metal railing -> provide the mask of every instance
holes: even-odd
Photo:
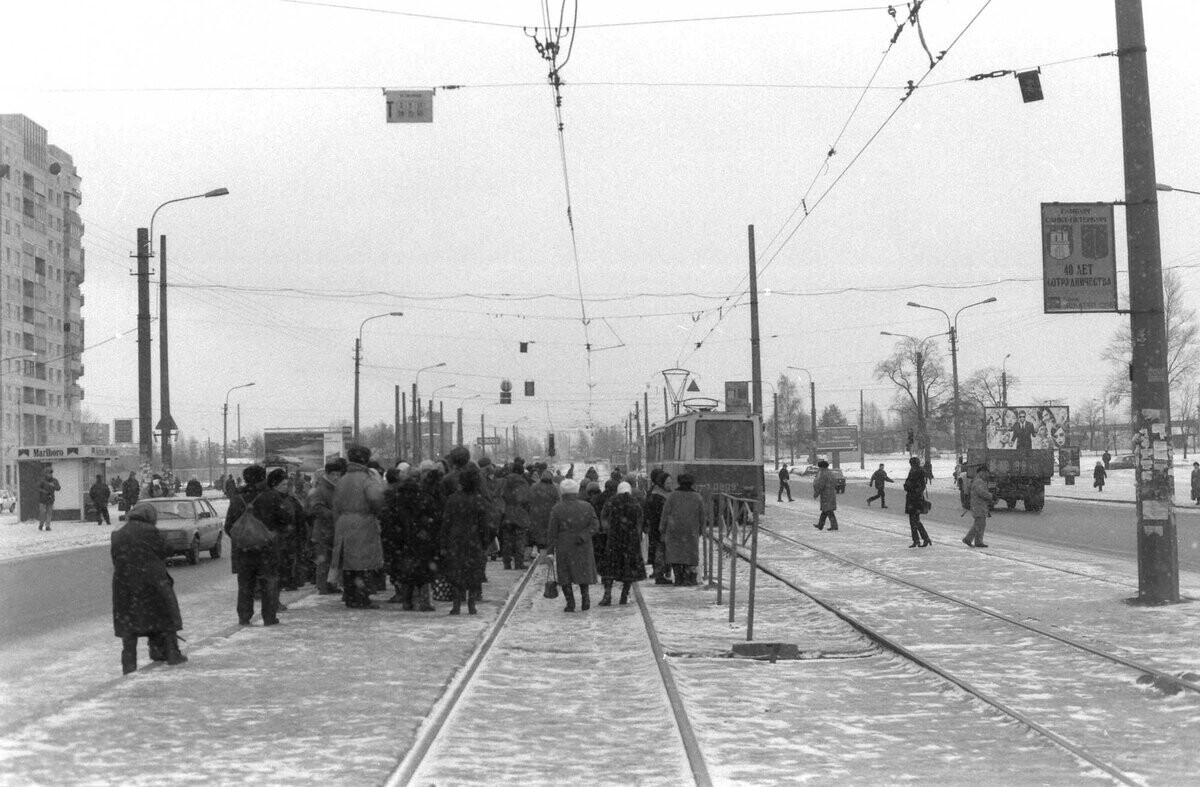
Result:
[[[747,641],[753,641],[753,629],[757,564],[758,526],[759,517],[754,499],[719,493],[712,500],[713,516],[709,518],[706,527],[704,548],[702,552],[704,577],[707,587],[717,589],[717,605],[723,604],[725,560],[729,561],[729,623],[735,622],[738,551],[749,542],[750,554],[747,606]]]

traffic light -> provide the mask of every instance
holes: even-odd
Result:
[[[524,395],[527,397],[531,397],[535,396],[535,381],[525,381],[524,386]]]
[[[512,384],[507,378],[501,381],[500,390],[500,404],[511,404],[512,400],[512,392],[511,394]]]
[[[553,458],[556,454],[555,443],[555,436],[552,432],[547,434],[547,455]]]

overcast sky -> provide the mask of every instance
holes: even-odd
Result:
[[[222,404],[230,386],[255,381],[229,399],[242,405],[243,430],[324,425],[353,416],[353,344],[364,318],[396,310],[405,316],[373,320],[363,328],[362,421],[391,420],[394,384],[408,391],[419,368],[446,363],[420,376],[422,397],[434,393],[477,425],[482,405],[497,401],[501,378],[514,381],[513,406],[487,405],[487,422],[539,431],[618,423],[648,391],[652,420],[662,421],[662,369],[683,366],[695,374],[702,395],[722,398],[724,381],[750,378],[747,224],[757,228],[763,377],[773,383],[792,364],[812,371],[819,403],[857,412],[859,393],[886,411],[895,390],[871,375],[894,344],[881,330],[921,337],[946,331],[942,315],[904,306],[911,299],[950,311],[995,296],[960,316],[960,376],[1003,361],[1020,380],[1009,401],[1062,400],[1074,406],[1101,395],[1100,351],[1126,315],[1043,315],[1039,202],[1121,200],[1124,194],[1116,57],[1090,57],[1115,50],[1114,9],[1110,0],[925,0],[920,19],[930,51],[950,50],[888,123],[908,80],[920,80],[930,68],[916,31],[907,25],[889,49],[896,25],[884,5],[836,0],[749,3],[581,1],[562,80],[562,120],[574,242],[548,68],[523,26],[544,24],[536,2],[346,2],[343,7],[272,0],[61,2],[6,4],[0,111],[29,115],[76,161],[82,180],[87,261],[84,407],[95,420],[137,416],[135,234],[161,202],[225,186],[230,196],[167,206],[154,222],[169,244],[172,413],[185,435],[220,437]],[[1145,10],[1158,181],[1200,191],[1200,70],[1194,58],[1200,3],[1147,0]],[[1200,196],[1160,194],[1163,267],[1180,267],[1193,305],[1200,283]],[[433,124],[386,124],[382,89],[436,89]],[[967,81],[972,74],[1040,66],[1045,101],[1023,105],[1014,77]],[[780,15],[636,25],[619,23],[732,15]],[[1117,232],[1118,268],[1125,270],[1124,236]],[[523,381],[536,381],[536,398],[523,397]],[[155,326],[155,421],[159,412]]]

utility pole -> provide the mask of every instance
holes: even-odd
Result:
[[[949,342],[951,351],[952,365],[953,405],[953,417],[952,424],[954,432],[953,440],[956,462],[963,454],[961,435],[959,386],[957,356],[957,332],[956,327],[957,313],[953,322],[949,328]]]
[[[397,383],[394,387],[394,444],[396,461],[400,460],[402,456],[401,451],[401,425],[400,416],[401,394],[400,387]]]
[[[399,456],[401,458],[407,458],[409,453],[408,446],[408,419],[407,396],[405,392],[400,392],[401,412],[401,417],[400,446],[401,450]]]
[[[860,464],[860,469],[865,469],[865,456],[864,433],[865,418],[864,409],[864,391],[860,389],[859,426],[859,442]]]
[[[173,476],[173,448],[170,435],[178,429],[170,413],[167,301],[167,238],[163,234],[160,238],[159,276],[160,396],[160,406],[161,416],[156,428],[161,434],[161,459],[164,479],[169,483]]]
[[[1126,196],[1126,215],[1129,276],[1129,308],[1132,342],[1131,401],[1135,427],[1135,449],[1142,458],[1135,469],[1139,589],[1136,601],[1147,605],[1179,602],[1177,537],[1170,471],[1170,409],[1167,364],[1168,347],[1164,311],[1155,165],[1144,30],[1141,0],[1115,0]]]
[[[412,386],[413,412],[413,455],[412,462],[413,466],[418,465],[421,460],[422,449],[421,434],[421,409],[417,391],[417,386],[415,381]]]
[[[817,460],[817,442],[818,438],[815,399],[815,382],[810,374],[810,405],[811,419],[812,441],[812,448],[810,460],[810,464],[816,464]]]
[[[148,482],[153,453],[152,405],[152,378],[150,345],[151,341],[150,324],[149,263],[149,231],[145,228],[137,228],[137,254],[138,302],[138,391],[140,475],[142,485]]]
[[[928,451],[926,432],[925,411],[925,395],[923,387],[923,368],[924,356],[923,347],[919,347],[915,354],[917,397],[916,396],[918,427],[918,452],[924,454],[925,461],[929,461],[930,457]]]
[[[775,471],[779,471],[779,435],[778,412],[778,393],[773,391],[773,427],[774,457],[774,467]]]
[[[243,450],[241,426],[240,401],[236,408],[237,452],[239,458],[243,457]]]
[[[458,441],[457,445],[466,446],[465,436],[464,435],[463,412],[463,407],[457,407],[457,429]]]
[[[751,341],[752,385],[752,412],[761,416],[763,412],[762,403],[762,389],[758,308],[757,274],[756,263],[754,225],[748,225],[749,275],[750,298]]]

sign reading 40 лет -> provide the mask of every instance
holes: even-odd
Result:
[[[1113,206],[1103,203],[1041,203],[1043,258],[1044,313],[1115,312],[1118,308],[1117,296]]]

